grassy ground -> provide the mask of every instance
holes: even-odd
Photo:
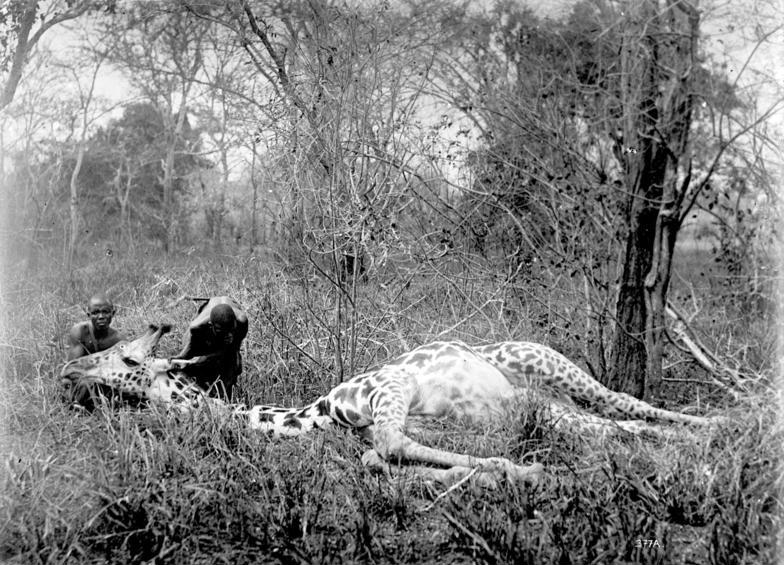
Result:
[[[447,449],[483,455],[501,455],[525,463],[543,461],[548,475],[536,490],[512,484],[490,493],[469,483],[449,492],[402,476],[392,485],[365,470],[358,461],[365,446],[351,434],[337,429],[298,439],[274,441],[202,412],[178,417],[152,409],[103,411],[88,416],[63,406],[56,374],[63,361],[63,332],[83,315],[78,306],[94,291],[106,288],[121,306],[115,325],[133,336],[151,321],[171,320],[181,330],[196,312],[190,303],[170,304],[179,295],[233,294],[248,310],[253,324],[246,342],[240,393],[243,402],[293,405],[309,401],[349,375],[427,341],[447,337],[476,342],[515,338],[548,343],[579,359],[570,336],[541,324],[546,299],[511,302],[491,282],[474,277],[390,276],[361,288],[353,309],[326,284],[247,259],[167,260],[113,257],[90,264],[70,278],[51,272],[6,286],[0,339],[3,373],[1,403],[4,424],[0,440],[5,464],[0,474],[0,559],[15,563],[637,563],[773,563],[781,524],[781,429],[775,424],[776,403],[764,393],[751,394],[740,403],[713,405],[731,417],[732,424],[714,431],[684,431],[675,439],[632,438],[591,439],[552,430],[538,418],[543,407],[533,398],[524,412],[502,429],[441,427],[426,442]],[[731,354],[764,378],[770,373],[771,329],[764,316],[735,311],[728,300],[706,303],[697,323],[720,352]],[[680,382],[659,393],[669,404],[688,397],[684,411],[705,411],[703,387]],[[166,337],[160,347],[163,356],[179,349],[179,339]],[[694,371],[679,365],[678,377]],[[678,290],[686,299],[691,282]]]

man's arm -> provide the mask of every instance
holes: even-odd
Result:
[[[174,358],[170,359],[170,370],[185,370],[191,374],[206,373],[219,373],[224,364],[224,354],[228,349],[223,349],[221,351],[185,359]]]
[[[173,360],[179,360],[178,366],[185,367],[196,367],[209,364],[221,357],[224,353],[226,349],[213,350],[205,353],[207,347],[201,334],[202,328],[194,328],[192,326],[184,337],[184,344],[183,348],[178,355],[173,358]],[[186,363],[181,361],[188,361]]]
[[[211,366],[212,362],[219,356],[216,354],[209,354],[211,355],[196,356],[189,358],[182,358],[174,357],[169,359],[170,366],[170,370],[182,370],[188,368],[192,368],[199,369],[205,366]]]
[[[180,352],[176,356],[175,358],[182,359],[189,359],[194,357],[199,347],[201,346],[198,345],[204,341],[199,335],[202,330],[197,326],[189,326],[183,337],[183,346]]]
[[[235,336],[233,343],[235,350],[238,351],[243,341],[247,335],[248,331],[248,322],[246,317],[243,322],[243,320],[238,321]]]
[[[76,323],[69,331],[67,339],[68,343],[68,348],[66,356],[66,360],[69,361],[83,356],[89,353],[82,341],[82,326]]]

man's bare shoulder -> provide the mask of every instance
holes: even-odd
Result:
[[[82,321],[74,324],[70,329],[68,333],[68,338],[77,342],[81,342],[83,338],[89,335],[90,329],[90,321]]]

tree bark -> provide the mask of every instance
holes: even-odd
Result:
[[[4,85],[0,98],[0,109],[4,108],[12,101],[21,78],[24,65],[26,61],[30,46],[28,43],[29,35],[36,17],[38,4],[37,0],[29,0],[20,19],[19,26],[17,33],[17,43],[8,77]]]
[[[627,233],[623,266],[616,308],[617,323],[611,350],[610,370],[603,380],[606,386],[643,398],[649,386],[661,382],[666,308],[672,262],[680,221],[683,199],[690,182],[690,172],[682,182],[679,178],[681,158],[686,154],[689,130],[692,118],[691,71],[695,66],[699,20],[698,11],[686,3],[669,3],[664,11],[659,11],[657,1],[642,0],[639,20],[646,23],[641,37],[635,33],[626,34],[622,56],[624,109],[625,117],[622,142],[618,148],[624,162],[627,197]]]
[[[658,140],[657,130],[660,114],[657,104],[658,86],[658,16],[655,2],[644,0],[641,4],[637,21],[645,22],[646,28],[631,25],[623,39],[621,62],[623,82],[621,92],[624,117],[622,137],[618,142],[617,153],[624,167],[624,187],[627,194],[625,215],[627,230],[624,246],[623,264],[616,307],[616,325],[610,350],[609,370],[602,380],[609,387],[641,398],[644,394],[648,367],[648,353],[646,349],[646,331],[648,327],[648,312],[645,293],[645,278],[651,269],[658,211],[667,162],[666,155]]]
[[[683,180],[679,180],[680,161],[687,151],[693,108],[692,70],[697,66],[696,56],[699,31],[699,12],[689,4],[669,2],[671,25],[685,29],[674,37],[671,51],[679,56],[668,58],[675,71],[664,86],[660,104],[666,113],[665,134],[667,154],[666,172],[660,209],[658,214],[651,267],[645,282],[646,301],[649,312],[646,330],[647,347],[649,354],[646,387],[657,386],[663,379],[664,334],[666,321],[667,296],[677,235],[681,224],[681,211],[685,195],[691,181],[691,170],[690,166]]]

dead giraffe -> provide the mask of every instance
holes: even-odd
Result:
[[[512,399],[529,389],[543,389],[562,396],[551,400],[550,413],[555,426],[575,427],[589,431],[621,429],[634,433],[646,430],[656,432],[656,428],[640,420],[653,420],[706,426],[716,420],[659,409],[628,395],[610,391],[559,353],[544,345],[522,342],[503,342],[474,348],[460,342],[437,342],[422,346],[393,360],[379,368],[353,377],[306,406],[296,408],[232,406],[205,396],[202,390],[178,373],[184,362],[153,358],[152,351],[169,326],[151,326],[146,334],[131,342],[122,342],[107,350],[71,361],[60,372],[64,383],[99,383],[125,393],[185,409],[207,403],[246,420],[250,428],[272,433],[276,436],[291,436],[334,425],[357,429],[372,440],[373,449],[362,455],[365,464],[388,470],[388,462],[402,460],[418,464],[414,471],[433,480],[450,483],[474,473],[484,485],[493,486],[498,475],[535,484],[544,469],[540,463],[524,467],[502,457],[480,458],[425,446],[405,435],[408,416],[449,417],[481,422],[503,417]],[[631,419],[616,421],[578,411],[571,398],[586,401],[608,414]],[[430,465],[449,468],[438,469],[421,465]]]

